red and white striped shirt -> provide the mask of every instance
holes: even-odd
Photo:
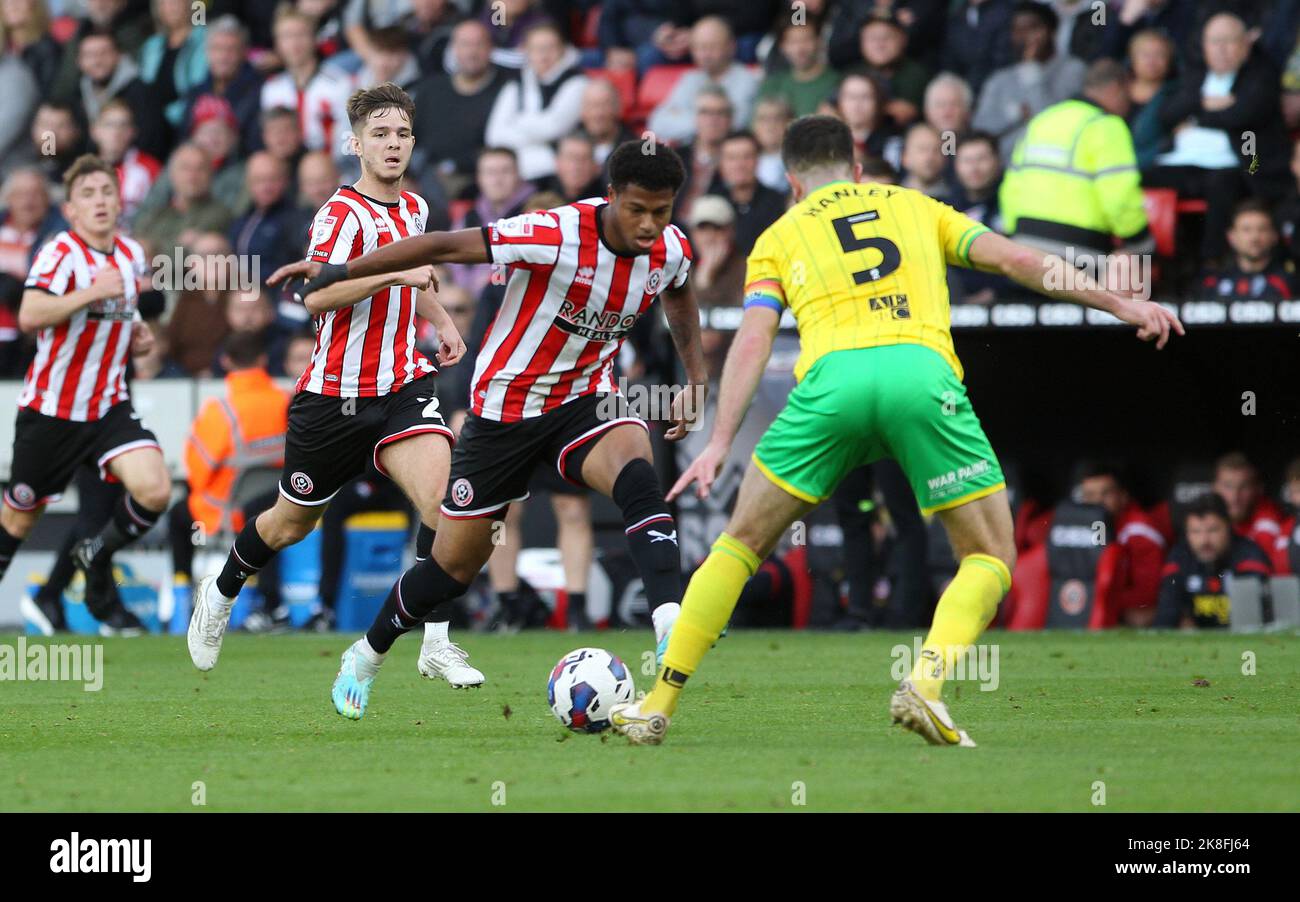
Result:
[[[309,150],[324,150],[337,160],[345,155],[343,139],[349,132],[347,113],[347,102],[354,88],[353,82],[346,74],[327,66],[319,68],[309,80],[304,88],[300,89],[290,72],[282,72],[267,79],[261,88],[260,105],[263,111],[282,107],[297,111],[303,144]]]
[[[72,230],[60,232],[40,249],[28,276],[25,288],[43,290],[59,296],[90,287],[100,268],[115,265],[123,276],[124,296],[95,302],[80,309],[68,321],[39,330],[36,355],[27,373],[18,405],[46,415],[76,421],[95,421],[104,415],[113,405],[128,399],[125,375],[133,321],[139,318],[137,307],[140,280],[148,274],[144,251],[136,241],[123,235],[114,235],[111,255],[90,246]]]
[[[500,220],[483,229],[493,263],[510,265],[511,271],[501,309],[486,334],[475,365],[470,400],[472,412],[487,419],[510,422],[538,416],[586,394],[615,391],[611,373],[617,352],[628,332],[665,287],[679,288],[686,283],[693,255],[688,241],[679,228],[670,224],[647,254],[628,256],[611,251],[602,234],[598,215],[607,200],[594,197],[558,208]]]
[[[119,183],[122,208],[122,219],[129,222],[161,172],[161,163],[150,155],[132,147],[127,150],[121,162],[115,167]]]
[[[410,286],[388,288],[351,306],[329,311],[315,318],[316,343],[311,364],[299,379],[295,390],[342,397],[371,397],[385,395],[437,369],[416,347],[416,290]],[[344,263],[398,240],[423,233],[428,216],[428,204],[416,194],[402,191],[398,202],[389,204],[367,197],[349,186],[342,187],[318,210],[314,222],[307,259],[324,263]]]

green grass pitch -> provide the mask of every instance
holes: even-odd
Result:
[[[988,634],[999,650],[999,686],[982,692],[976,682],[950,683],[944,697],[979,749],[933,748],[888,722],[892,646],[911,645],[912,635],[736,632],[722,640],[689,685],[665,746],[630,748],[620,737],[568,734],[554,719],[544,700],[548,672],[562,654],[581,645],[600,645],[623,657],[646,689],[640,666],[651,636],[637,631],[594,634],[459,635],[489,682],[480,690],[454,691],[416,675],[417,638],[400,639],[378,679],[364,721],[347,722],[335,714],[327,694],[348,636],[228,636],[219,666],[206,676],[191,668],[182,636],[106,641],[103,690],[87,693],[76,683],[0,682],[0,810],[294,811],[803,810],[1293,811],[1300,808],[1295,756],[1300,732],[1300,642],[1292,635]],[[1243,655],[1254,661],[1255,675],[1243,674]],[[1095,805],[1099,782],[1104,783],[1105,806]],[[206,806],[193,805],[201,781]]]

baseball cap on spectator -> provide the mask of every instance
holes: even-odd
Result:
[[[692,207],[688,222],[689,226],[693,229],[705,224],[723,227],[733,225],[735,218],[735,213],[730,203],[724,198],[718,195],[705,195],[696,199]]]
[[[191,134],[206,122],[215,119],[221,120],[237,133],[239,125],[232,107],[228,101],[215,95],[204,95],[197,100],[194,106],[192,117]]]

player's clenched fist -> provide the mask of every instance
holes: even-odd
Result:
[[[424,265],[399,273],[400,284],[414,287],[418,290],[425,290],[431,288],[436,291],[439,285],[432,265]]]
[[[120,270],[115,266],[105,266],[99,270],[95,276],[91,287],[96,293],[98,301],[124,296],[124,282]]]

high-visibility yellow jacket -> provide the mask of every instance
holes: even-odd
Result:
[[[1129,128],[1121,117],[1108,113],[1087,99],[1075,98],[1048,107],[1030,120],[1025,133],[1015,147],[999,193],[999,206],[1007,234],[1029,235],[1103,251],[1111,250],[1117,242],[1129,244],[1145,240],[1147,227],[1137,161]]]

